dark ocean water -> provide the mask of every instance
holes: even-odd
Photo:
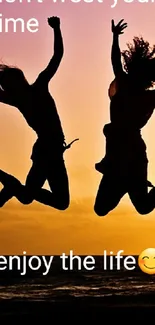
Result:
[[[101,257],[96,257],[97,262],[95,270],[89,271],[84,270],[80,271],[75,270],[70,272],[61,270],[59,260],[56,260],[52,270],[48,275],[43,276],[41,271],[39,272],[30,272],[26,276],[22,276],[17,272],[12,273],[10,270],[8,273],[0,272],[0,300],[23,300],[25,299],[31,301],[50,301],[52,302],[69,300],[75,298],[102,298],[105,300],[111,297],[119,299],[120,297],[123,304],[124,299],[134,300],[138,302],[138,299],[145,296],[149,296],[152,300],[151,304],[155,305],[155,276],[145,274],[137,267],[132,271],[126,271],[122,265],[121,270],[105,271],[103,270]]]
[[[65,275],[53,276],[49,277],[44,281],[40,278],[29,279],[24,284],[24,281],[19,281],[18,283],[1,285],[0,288],[0,299],[27,299],[35,301],[55,301],[59,298],[63,299],[74,297],[97,297],[120,296],[137,296],[145,294],[155,294],[155,278],[149,277],[142,277],[139,275],[128,276],[122,273],[121,274],[107,274],[97,273],[95,274],[88,274],[69,276]]]

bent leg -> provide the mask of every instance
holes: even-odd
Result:
[[[111,173],[109,173],[104,175],[99,186],[99,187],[95,203],[94,208],[95,213],[99,216],[104,216],[106,215],[117,206],[121,199],[124,195],[126,192],[125,183],[124,185],[123,177],[118,177],[117,174]]]
[[[27,177],[26,184],[24,185],[21,184],[20,181],[13,176],[6,173],[2,171],[0,171],[0,181],[4,186],[4,187],[0,193],[0,207],[1,207],[9,200],[13,197],[15,197],[23,204],[31,204],[34,199],[36,192],[42,187],[44,183],[46,178],[44,174],[45,172],[41,167],[39,164],[33,164]]]
[[[24,204],[28,204],[32,203],[35,198],[36,194],[41,188],[44,184],[46,179],[46,174],[45,169],[41,163],[33,163],[33,164],[27,176],[25,185],[20,188],[20,192],[19,190],[17,194],[16,192],[16,196],[19,201]]]
[[[151,213],[154,210],[155,206],[155,188],[152,188],[148,193],[146,181],[142,184],[139,183],[135,184],[131,189],[130,187],[129,195],[130,199],[136,210],[139,214],[144,215]]]
[[[45,189],[40,189],[40,190],[36,192],[35,199],[36,200],[41,203],[55,208],[59,210],[64,210],[68,208],[70,200],[69,193],[69,185],[67,173],[64,162],[63,158],[62,157],[53,161],[47,163],[49,164],[46,164],[46,177],[48,181],[50,188],[52,192],[49,191]]]
[[[154,186],[148,193],[147,171],[147,162],[146,162],[142,164],[135,164],[135,165],[131,171],[131,173],[129,179],[129,189],[128,193],[132,203],[139,214],[144,215],[148,214],[154,210],[155,206],[155,190]]]
[[[60,210],[64,210],[68,208],[69,204],[69,189],[68,178],[66,170],[63,159],[60,158],[55,161],[50,162],[46,163],[41,161],[34,162],[30,170],[26,180],[26,184],[22,185],[19,180],[12,176],[0,170],[0,180],[4,186],[4,187],[0,193],[0,208],[9,200],[13,197],[15,197],[23,204],[30,204],[34,200],[44,204],[55,208]],[[47,178],[51,191],[41,188]]]
[[[16,193],[20,190],[22,186],[20,182],[13,176],[1,170],[0,171],[0,181],[4,186],[4,187],[0,192],[0,207],[4,206],[5,203],[9,201],[12,197],[16,196]]]

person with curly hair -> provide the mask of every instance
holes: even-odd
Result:
[[[119,37],[128,25],[121,20],[116,26],[112,19],[112,31],[113,35],[112,54],[112,62],[115,78],[109,87],[110,107],[110,123],[105,125],[103,131],[106,138],[106,152],[105,156],[100,162],[95,165],[96,170],[103,174],[96,197],[94,208],[96,214],[100,216],[105,216],[117,206],[124,195],[128,193],[131,200],[138,213],[143,215],[151,212],[155,207],[155,188],[147,179],[147,175],[148,161],[146,151],[146,146],[141,135],[141,129],[145,126],[152,115],[155,107],[155,91],[152,89],[155,81],[155,46],[151,48],[149,42],[145,41],[142,37],[134,37],[133,44],[128,43],[128,48],[121,53],[119,46]],[[148,187],[152,187],[149,192]]]

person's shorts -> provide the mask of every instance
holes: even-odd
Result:
[[[63,159],[63,154],[64,150],[63,149],[63,145],[58,145],[54,143],[51,144],[51,141],[49,141],[49,143],[43,141],[38,138],[33,147],[31,156],[31,160],[34,162],[43,162],[41,161],[48,162],[53,162],[58,160],[59,159]]]

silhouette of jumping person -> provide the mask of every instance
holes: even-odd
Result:
[[[127,193],[137,211],[141,214],[149,214],[155,207],[155,189],[151,183],[147,181],[147,171],[148,161],[146,153],[146,146],[141,136],[141,130],[146,124],[150,118],[154,110],[155,104],[155,91],[150,89],[154,85],[155,77],[155,61],[154,57],[155,51],[155,46],[151,49],[149,43],[144,41],[143,38],[134,37],[133,44],[128,44],[128,49],[121,53],[119,46],[119,36],[128,25],[121,20],[116,26],[112,20],[113,43],[112,46],[112,62],[115,78],[111,84],[109,89],[110,105],[110,123],[105,125],[103,131],[106,138],[106,152],[105,156],[101,161],[95,165],[96,170],[103,174],[99,187],[95,203],[94,209],[97,215],[102,216],[106,215],[118,205],[122,197]],[[124,68],[121,61],[121,55],[124,60]],[[148,187],[153,188],[148,193]]]
[[[4,186],[0,193],[0,206],[2,207],[8,200],[14,196],[23,204],[29,204],[34,200],[60,210],[64,210],[68,208],[70,199],[69,194],[69,184],[63,156],[64,151],[69,148],[74,141],[67,146],[59,117],[57,111],[55,103],[49,92],[48,87],[49,82],[56,72],[62,59],[64,50],[63,45],[63,41],[60,26],[60,19],[57,17],[49,17],[48,22],[49,26],[54,30],[54,54],[45,70],[41,72],[34,83],[30,85],[27,81],[23,73],[20,69],[4,65],[0,65],[0,101],[7,104],[17,107],[24,117],[29,125],[36,133],[38,137],[33,149],[31,158],[33,163],[26,180],[25,185],[22,185],[19,180],[1,170],[0,173],[0,181]],[[46,180],[48,181],[51,191],[42,188]]]

